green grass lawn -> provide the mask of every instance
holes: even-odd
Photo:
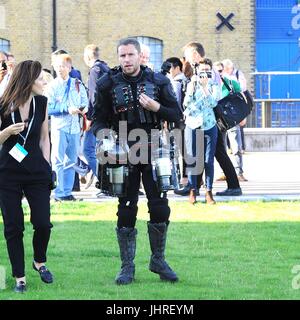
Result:
[[[168,238],[166,256],[169,263],[179,276],[180,282],[173,284],[161,282],[158,276],[148,271],[149,256],[150,252],[146,224],[148,217],[146,203],[142,202],[139,207],[137,227],[138,231],[136,265],[136,282],[127,286],[118,286],[113,283],[120,266],[119,251],[115,234],[116,214],[116,201],[96,204],[81,203],[52,205],[52,221],[54,226],[48,252],[48,266],[55,276],[55,281],[51,286],[41,282],[37,273],[31,269],[32,253],[32,228],[29,222],[28,208],[25,207],[26,220],[25,243],[28,292],[22,296],[12,292],[14,280],[10,275],[10,269],[3,232],[3,223],[0,219],[0,265],[6,268],[6,289],[0,291],[0,300],[11,299],[157,299],[165,300],[190,299],[300,299],[300,290],[293,289],[292,282],[296,275],[291,272],[294,265],[300,265],[300,202],[275,202],[219,203],[215,206],[207,206],[201,203],[194,206],[181,202],[171,202],[172,212]]]

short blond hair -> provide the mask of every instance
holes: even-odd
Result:
[[[87,54],[88,52],[88,57],[90,58],[99,59],[100,54],[100,50],[99,47],[94,44],[91,44],[87,45],[84,49],[84,50]]]
[[[70,55],[68,54],[60,54],[58,55],[53,55],[52,58],[52,65],[54,65],[57,60],[61,61],[62,62],[66,62],[70,64],[71,66],[72,64],[72,59]]]
[[[57,58],[60,59],[61,59],[61,61],[69,63],[72,65],[72,59],[70,55],[68,54],[60,54],[62,55],[58,55]]]

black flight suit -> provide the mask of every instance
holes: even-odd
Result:
[[[139,128],[144,129],[148,134],[153,129],[160,128],[161,121],[178,122],[182,116],[173,90],[169,79],[160,73],[155,73],[148,68],[141,66],[141,71],[135,78],[123,74],[121,68],[116,68],[101,78],[98,82],[98,90],[94,108],[93,131],[96,136],[99,130],[106,128],[112,128],[118,133],[118,122],[122,120],[127,121],[128,130]],[[160,193],[153,178],[151,163],[145,164],[138,163],[129,172],[129,189],[126,197],[120,197],[117,214],[118,218],[117,227],[117,234],[119,242],[122,262],[122,269],[116,279],[117,284],[126,284],[132,282],[134,275],[135,236],[137,232],[134,227],[136,222],[138,195],[141,176],[147,197],[150,216],[148,227],[152,256],[150,263],[150,270],[159,274],[163,280],[176,281],[177,277],[164,260],[164,253],[167,229],[169,222],[170,211],[167,198]],[[160,109],[156,113],[145,110],[139,103],[139,95],[142,87],[152,88],[153,96],[149,96],[160,103]]]

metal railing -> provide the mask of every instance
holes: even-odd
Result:
[[[263,72],[254,72],[250,74],[255,77],[256,91],[255,107],[248,119],[247,127],[268,128],[283,128],[300,127],[300,90],[297,90],[298,78],[300,79],[300,71],[265,71]],[[279,78],[282,78],[282,84],[285,86],[280,86]],[[277,81],[275,86],[272,80]],[[288,80],[288,86],[287,83],[287,78]]]
[[[255,105],[252,112],[249,116],[247,120],[247,127],[260,128],[258,127],[267,128],[277,128],[300,127],[300,99],[254,99]]]
[[[276,76],[287,76],[300,75],[300,71],[268,71],[264,72],[254,72],[249,74],[254,75],[256,82],[258,86],[258,90],[256,93],[258,97],[261,97],[266,96],[267,99],[272,99],[271,84],[272,79]],[[290,93],[286,91],[286,95],[285,98],[290,98]]]

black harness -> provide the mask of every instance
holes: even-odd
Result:
[[[141,124],[157,124],[158,120],[155,113],[147,110],[142,107],[139,102],[140,95],[143,93],[154,100],[159,102],[159,86],[155,83],[152,72],[142,68],[142,73],[140,78],[133,82],[128,81],[120,70],[111,76],[113,84],[111,91],[113,99],[113,105],[114,113],[118,116],[118,120],[125,121],[129,124],[133,124],[137,121]],[[135,87],[136,91],[132,89]]]

